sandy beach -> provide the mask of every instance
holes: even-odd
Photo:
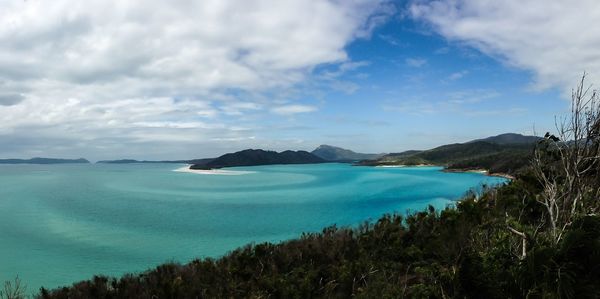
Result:
[[[484,169],[445,169],[442,171],[446,172],[467,173],[477,173],[484,174],[488,176],[492,176],[505,178],[510,180],[514,180],[515,178],[514,176],[504,173],[490,173],[488,170]]]
[[[432,167],[437,165],[424,164],[408,165],[401,164],[397,164],[399,165],[377,165],[374,167],[389,168],[396,168],[413,167]]]
[[[208,175],[242,175],[254,173],[256,172],[251,171],[242,171],[226,170],[220,169],[202,170],[192,169],[188,168],[192,165],[188,165],[174,170],[172,171],[179,172],[190,173]]]

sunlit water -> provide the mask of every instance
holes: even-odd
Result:
[[[303,232],[314,232],[333,224],[340,226],[356,225],[365,220],[376,219],[384,213],[420,210],[430,204],[440,209],[458,199],[470,189],[481,185],[503,183],[504,179],[473,173],[444,173],[437,167],[395,168],[356,167],[334,163],[315,165],[286,165],[233,168],[255,173],[234,176],[181,173],[172,171],[182,165],[168,164],[103,165],[0,165],[0,281],[11,279],[18,275],[32,293],[42,286],[55,287],[90,278],[94,274],[117,275],[128,272],[139,272],[168,261],[186,262],[198,257],[218,257],[239,246],[252,242],[279,241],[299,236]]]

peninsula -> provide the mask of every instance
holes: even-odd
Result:
[[[420,151],[416,150],[387,154],[377,159],[360,161],[356,165],[366,166],[425,165],[435,165],[444,166],[447,171],[462,171],[485,170],[492,174],[507,174],[512,176],[523,169],[531,159],[535,144],[543,138],[532,136],[527,136],[519,134],[509,133],[462,143],[443,145],[432,149]]]

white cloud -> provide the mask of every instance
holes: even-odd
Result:
[[[455,72],[449,75],[448,78],[450,80],[455,81],[453,80],[458,80],[462,78],[468,74],[470,72],[466,70],[462,70],[464,71]]]
[[[449,98],[448,103],[457,104],[473,104],[478,103],[499,97],[501,94],[495,90],[481,89],[476,89],[472,90],[468,90],[456,91],[448,93],[447,96]]]
[[[600,6],[596,0],[562,1],[532,0],[528,1],[512,0],[501,1],[491,0],[449,0],[427,1],[415,0],[410,7],[411,16],[429,23],[434,30],[450,40],[464,42],[488,54],[499,58],[516,67],[531,71],[535,74],[535,87],[541,89],[556,87],[562,88],[566,93],[572,89],[585,70],[593,76],[591,82],[597,82],[600,77],[600,28],[593,22],[600,19]]]
[[[202,125],[207,123],[218,124],[220,137],[234,139],[239,137],[235,131],[231,137],[222,115],[239,116],[246,112],[263,110],[270,95],[287,93],[296,86],[310,78],[315,67],[324,64],[340,64],[341,72],[362,66],[362,62],[354,63],[348,57],[344,47],[357,38],[369,37],[373,28],[388,18],[395,8],[384,0],[328,0],[245,1],[223,0],[191,1],[139,1],[135,0],[111,1],[92,0],[83,2],[68,0],[45,1],[39,0],[18,1],[0,0],[0,85],[3,94],[0,98],[0,130],[3,140],[14,140],[9,153],[6,145],[0,147],[0,156],[20,151],[17,143],[23,140],[22,149],[42,149],[53,140],[86,138],[88,150],[110,147],[110,143],[129,144],[137,140],[152,141],[195,139],[199,142],[215,139],[209,136],[215,128]],[[295,109],[279,107],[273,110],[291,114],[311,106],[295,105]],[[39,145],[16,136],[25,132],[40,140]],[[114,138],[118,133],[123,139]]]
[[[432,103],[426,101],[410,99],[411,100],[400,100],[402,101],[395,100],[391,103],[386,104],[382,106],[382,110],[390,112],[397,112],[409,114],[414,115],[428,115],[438,113],[439,109]]]
[[[483,104],[501,95],[496,90],[478,89],[473,90],[466,90],[450,92],[440,96],[427,96],[419,95],[403,100],[390,101],[381,107],[385,111],[399,112],[412,115],[423,116],[437,114],[442,114],[461,115],[469,117],[491,115],[501,115],[505,113],[521,114],[527,110],[517,107],[505,109],[490,108]],[[441,98],[444,100],[433,101],[432,98]]]
[[[244,114],[244,111],[253,111],[262,110],[262,105],[252,102],[243,102],[238,101],[234,102],[226,103],[220,107],[221,110],[224,114],[233,116],[242,115]]]
[[[386,42],[391,45],[398,47],[403,47],[404,45],[401,41],[401,40],[393,36],[394,35],[379,34],[378,37],[382,40]]]
[[[304,113],[313,112],[317,110],[317,108],[313,106],[305,105],[283,105],[285,106],[280,106],[272,108],[271,111],[276,114],[283,115],[291,115],[300,113]]]
[[[426,63],[427,65],[427,60],[423,58],[407,58],[405,61],[405,63],[409,66],[418,68],[424,66]]]
[[[326,70],[317,76],[319,80],[334,80],[343,75],[349,72],[354,71],[360,68],[368,66],[371,63],[367,61],[352,61],[348,62],[345,62],[338,65],[337,69],[333,70]]]

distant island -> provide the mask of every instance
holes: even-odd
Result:
[[[207,170],[228,167],[285,164],[306,164],[336,162],[354,163],[359,166],[396,166],[433,165],[444,166],[446,171],[463,171],[484,170],[492,174],[506,174],[512,176],[525,167],[531,158],[534,145],[543,138],[512,133],[508,133],[467,142],[444,145],[428,150],[410,150],[398,153],[382,154],[376,154],[358,153],[348,149],[324,144],[319,146],[311,152],[286,150],[282,152],[278,152],[259,149],[249,149],[223,155],[217,158],[209,158],[182,160],[161,160],[157,161],[128,159],[102,160],[95,163],[102,164],[170,163],[179,164],[191,164],[189,169],[198,170]],[[71,159],[41,158],[37,157],[30,159],[0,159],[0,164],[86,164],[91,162],[83,158]]]
[[[359,153],[346,149],[339,147],[328,145],[321,145],[310,153],[328,161],[343,162],[350,162],[364,160],[370,160],[380,158],[386,154],[371,154]]]
[[[474,140],[464,143],[459,143],[440,146],[429,150],[419,151],[415,150],[388,154],[377,159],[360,161],[356,165],[369,166],[416,165],[436,165],[445,166],[447,171],[486,170],[490,173],[514,175],[528,164],[532,156],[534,145],[543,138],[532,136],[525,136],[520,134],[508,133],[486,138]]]
[[[45,158],[35,157],[37,158],[25,159],[0,159],[0,164],[89,164],[90,162],[86,159],[82,158],[76,159],[65,159],[49,158]]]
[[[127,160],[101,161],[97,163],[114,163],[118,164],[137,163],[179,163],[192,164],[188,169],[197,170],[207,170],[228,167],[285,164],[307,164],[332,162],[353,163],[358,166],[401,166],[432,165],[443,166],[445,171],[485,171],[491,174],[512,177],[529,163],[534,146],[542,138],[534,136],[529,136],[513,133],[507,133],[500,135],[459,143],[444,145],[428,150],[410,150],[398,153],[382,154],[372,154],[358,153],[351,150],[329,145],[321,145],[311,152],[286,150],[281,153],[259,149],[249,149],[223,155],[217,158],[169,161],[149,161]]]
[[[186,164],[199,164],[206,163],[210,161],[214,160],[214,158],[207,158],[203,159],[180,160],[161,160],[157,161],[149,160],[122,159],[116,160],[102,160],[95,163],[99,164],[148,164],[163,163]]]
[[[225,167],[246,166],[271,165],[278,164],[306,164],[323,163],[327,161],[313,154],[306,151],[293,151],[289,150],[281,152],[269,151],[258,149],[249,149],[226,154],[214,159],[207,159],[208,161],[201,163],[196,163],[190,166],[190,169],[204,170],[211,169],[216,169]]]

